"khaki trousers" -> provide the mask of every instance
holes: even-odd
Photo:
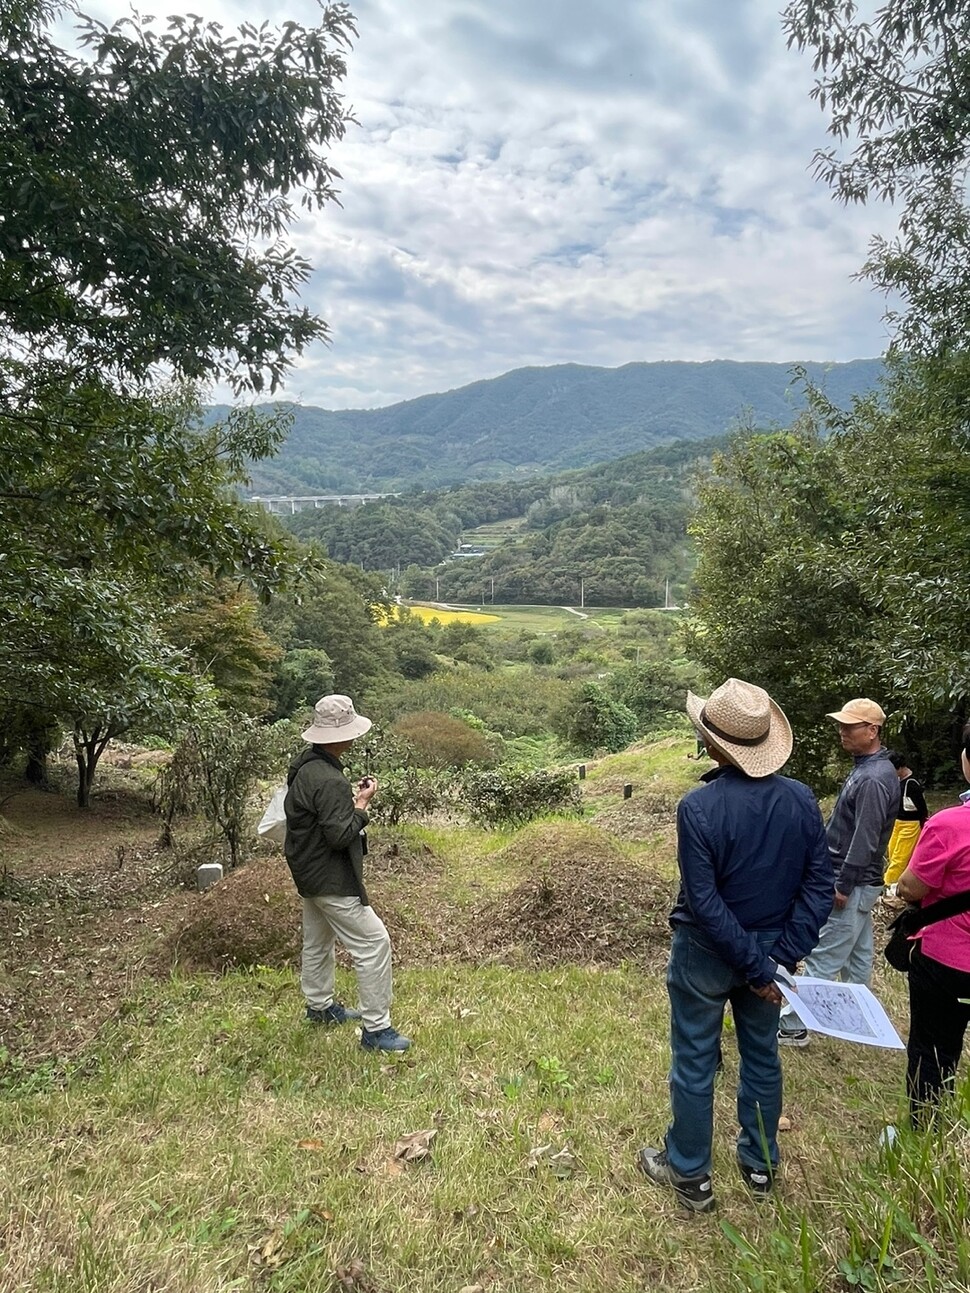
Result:
[[[363,1028],[370,1032],[379,1031],[389,1026],[392,995],[392,961],[390,939],[385,926],[372,907],[363,905],[357,897],[303,897],[303,942],[301,972],[301,987],[309,1006],[323,1010],[334,1001],[335,945],[338,940],[350,955],[356,973]]]

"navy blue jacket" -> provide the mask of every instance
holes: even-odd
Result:
[[[834,873],[818,803],[807,785],[779,775],[753,779],[729,764],[704,774],[703,785],[685,794],[678,807],[678,860],[682,884],[670,923],[696,927],[727,964],[754,986],[763,986],[773,980],[776,961],[791,970],[817,945],[819,932],[834,904]],[[753,931],[780,931],[769,953],[761,949]]]

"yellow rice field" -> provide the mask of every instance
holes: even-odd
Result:
[[[416,617],[427,623],[435,619],[444,626],[453,623],[465,623],[482,626],[499,622],[502,617],[493,614],[470,611],[446,610],[431,606],[411,605],[406,608]]]

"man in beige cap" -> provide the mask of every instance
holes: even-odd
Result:
[[[671,1009],[671,1119],[663,1149],[643,1148],[639,1156],[640,1169],[656,1184],[671,1187],[681,1205],[705,1213],[714,1206],[711,1177],[714,1091],[725,1005],[731,1003],[739,1054],[737,1161],[743,1180],[756,1195],[770,1192],[778,1162],[777,1127],[782,1105],[782,1074],[776,1045],[781,994],[775,980],[779,964],[791,971],[811,949],[832,906],[833,878],[819,806],[807,785],[778,775],[792,749],[792,732],[783,711],[762,688],[731,677],[706,700],[688,693],[687,711],[717,767],[702,777],[703,785],[688,793],[678,806],[678,861],[682,885],[670,919],[674,931],[667,977]]]
[[[286,859],[303,902],[303,940],[301,986],[307,1001],[306,1017],[311,1023],[338,1024],[361,1020],[361,1046],[367,1051],[405,1051],[411,1042],[391,1026],[392,975],[390,938],[385,926],[370,905],[363,877],[363,861],[366,850],[367,807],[378,788],[375,778],[364,776],[352,790],[339,758],[372,726],[370,719],[357,714],[349,697],[329,694],[316,703],[312,725],[301,735],[310,745],[290,765],[284,809],[287,823],[285,846]],[[336,940],[348,950],[357,974],[360,1010],[349,1009],[334,998]]]
[[[827,716],[837,724],[842,748],[853,757],[853,768],[844,783],[825,829],[835,875],[834,910],[821,932],[818,944],[805,962],[804,974],[825,980],[869,984],[873,961],[873,909],[882,892],[886,849],[896,818],[900,795],[898,775],[880,738],[887,718],[881,706],[869,698],[855,698]],[[778,1041],[785,1045],[807,1046],[808,1036],[795,1012],[783,1013]]]

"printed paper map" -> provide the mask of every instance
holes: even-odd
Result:
[[[820,1033],[856,1043],[904,1050],[904,1045],[881,1005],[870,989],[863,985],[828,981],[803,976],[793,977],[781,968],[776,978],[783,993],[806,1028]]]

